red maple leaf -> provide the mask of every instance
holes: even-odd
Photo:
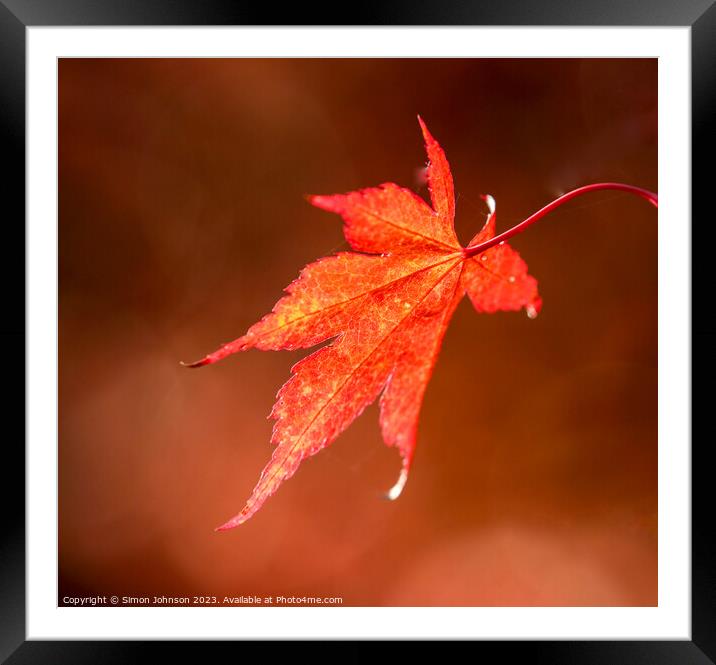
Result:
[[[526,263],[504,240],[578,192],[602,188],[638,189],[612,183],[588,186],[565,195],[501,236],[495,238],[495,209],[493,197],[484,197],[490,210],[485,225],[465,249],[460,246],[454,231],[455,198],[452,175],[444,153],[419,117],[429,161],[427,169],[431,206],[411,191],[392,183],[345,194],[309,197],[312,205],[342,215],[346,240],[355,251],[322,258],[304,268],[272,310],[241,337],[188,366],[198,367],[219,361],[230,354],[252,348],[274,350],[312,347],[329,339],[333,341],[294,365],[291,377],[280,390],[271,414],[275,421],[271,440],[276,449],[242,511],[218,529],[230,529],[248,520],[305,459],[333,442],[370,403],[380,396],[380,425],[386,445],[397,447],[402,459],[402,471],[388,497],[397,499],[405,484],[415,449],[419,411],[449,321],[459,301],[466,293],[479,313],[524,309],[534,318],[541,306],[536,280],[528,275]]]

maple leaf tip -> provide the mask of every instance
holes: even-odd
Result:
[[[306,198],[309,203],[314,206],[329,212],[342,213],[342,207],[340,203],[342,199],[342,195],[306,195]]]
[[[435,140],[428,129],[424,121],[420,115],[418,115],[418,120],[423,136],[424,140],[426,144],[435,142]]]
[[[525,306],[525,310],[527,315],[529,319],[535,319],[541,311],[543,302],[541,297],[537,297],[534,301],[530,303]]]
[[[210,363],[210,362],[206,357],[196,361],[189,363],[183,361],[179,361],[181,366],[189,369],[198,368],[206,365]]]
[[[234,517],[232,519],[214,529],[215,532],[222,532],[230,530],[235,527],[240,525],[242,522],[236,522]]]
[[[490,214],[494,213],[496,209],[496,203],[494,197],[489,194],[480,194],[480,198],[484,200],[488,208]]]
[[[398,480],[392,488],[387,492],[386,497],[388,500],[393,501],[397,499],[401,494],[406,484],[408,476],[408,468],[403,468],[400,473]]]

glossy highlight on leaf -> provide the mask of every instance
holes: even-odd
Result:
[[[322,258],[305,267],[271,311],[239,338],[189,366],[200,367],[247,349],[272,350],[306,348],[333,340],[296,364],[279,392],[270,417],[275,419],[272,437],[274,452],[244,508],[218,530],[225,530],[240,525],[254,515],[279,486],[294,474],[302,461],[334,442],[362,411],[380,396],[380,425],[384,442],[398,451],[403,465],[398,481],[388,493],[390,500],[398,497],[406,483],[415,450],[420,408],[451,316],[465,293],[479,313],[525,309],[532,318],[542,306],[535,279],[528,275],[527,265],[505,241],[471,256],[458,242],[454,228],[455,202],[453,179],[445,154],[419,117],[428,158],[427,175],[431,205],[409,190],[391,183],[344,194],[310,197],[311,204],[343,217],[345,237],[353,251]],[[495,209],[493,197],[485,197],[489,211],[486,223],[469,245],[488,241],[495,236]]]

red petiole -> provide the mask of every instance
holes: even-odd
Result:
[[[595,183],[575,189],[559,197],[510,229],[482,243],[464,248],[463,253],[465,259],[474,256],[516,235],[547,214],[576,196],[593,191],[606,190],[615,190],[624,191],[642,197],[658,208],[658,195],[642,188],[620,183]]]

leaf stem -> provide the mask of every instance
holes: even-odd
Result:
[[[575,197],[585,193],[601,190],[621,190],[642,197],[658,208],[658,196],[654,193],[639,187],[618,183],[608,182],[606,183],[596,183],[577,188],[559,197],[510,229],[484,242],[463,249],[463,254],[465,258],[474,256],[506,240],[519,233],[538,220],[561,205]]]

